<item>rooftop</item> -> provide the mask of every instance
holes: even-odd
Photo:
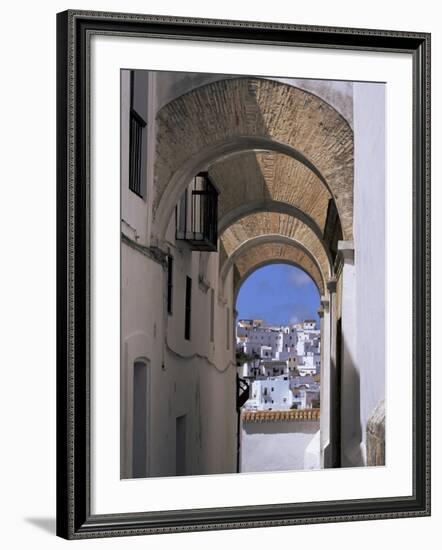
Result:
[[[276,411],[242,411],[241,416],[243,422],[249,422],[254,423],[258,422],[293,421],[318,421],[320,418],[320,409],[290,409],[292,410]]]

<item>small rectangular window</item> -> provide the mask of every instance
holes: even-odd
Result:
[[[226,308],[226,347],[228,351],[230,348],[230,312],[229,308]]]
[[[168,314],[172,314],[173,310],[173,258],[170,254],[167,257],[167,310]]]
[[[142,188],[142,158],[143,130],[146,124],[137,114],[135,111],[131,111],[130,116],[130,153],[129,176],[129,189],[141,197],[142,197],[141,186]]]
[[[214,342],[214,323],[215,303],[215,292],[213,288],[211,288],[210,291],[210,342]]]
[[[185,304],[185,339],[190,341],[191,335],[191,305],[192,283],[192,279],[186,275],[186,281]]]
[[[146,175],[145,171],[146,157],[146,121],[140,113],[139,102],[137,99],[140,95],[145,97],[147,104],[147,86],[144,81],[144,77],[135,79],[135,72],[131,70],[130,77],[130,117],[129,140],[129,189],[136,194],[143,198],[145,193],[145,187],[144,182]]]
[[[180,199],[179,204],[175,207],[176,229],[176,238],[180,240],[185,240],[188,214],[188,189],[185,189]]]

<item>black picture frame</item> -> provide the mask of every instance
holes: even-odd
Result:
[[[423,33],[309,26],[239,21],[214,20],[70,10],[57,14],[57,535],[71,539],[208,530],[423,516],[430,515],[430,34]],[[90,450],[89,277],[88,223],[91,215],[88,199],[88,158],[89,137],[87,124],[89,39],[94,33],[161,37],[210,41],[216,41],[405,53],[411,54],[413,59],[413,391],[413,496],[405,497],[242,506],[238,507],[92,515],[90,509]]]

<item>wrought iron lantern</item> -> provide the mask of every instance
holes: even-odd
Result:
[[[187,241],[193,250],[206,251],[217,251],[218,225],[218,192],[216,188],[213,184],[207,172],[202,172],[195,176],[192,182],[185,190],[176,209],[176,239]]]

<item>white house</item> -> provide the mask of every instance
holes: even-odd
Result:
[[[274,378],[269,378],[261,380],[253,380],[251,388],[251,397],[249,405],[245,408],[256,408],[259,410],[286,410],[291,408],[293,403],[293,394],[285,380]]]
[[[316,329],[316,321],[307,321],[301,325],[294,325],[277,327],[265,325],[262,320],[256,322],[252,320],[239,320],[236,327],[236,348],[253,357],[257,356],[264,360],[271,358],[281,361],[285,361],[292,371],[298,364],[305,365],[309,372],[316,366],[314,373],[319,373],[320,367],[315,360],[312,364],[311,360],[304,361],[304,357],[312,352],[319,356],[320,352],[320,331]]]

